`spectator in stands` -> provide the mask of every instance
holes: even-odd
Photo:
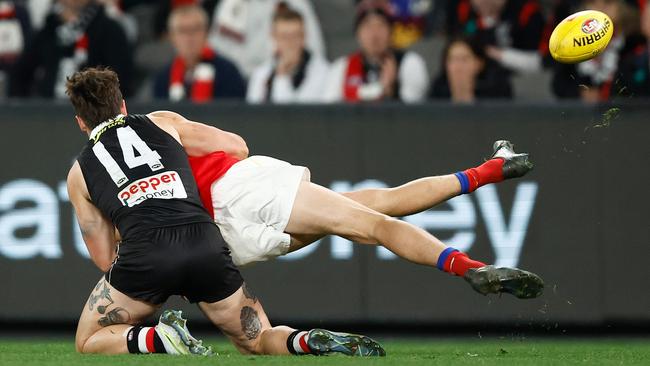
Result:
[[[221,0],[215,9],[210,36],[210,43],[217,52],[233,60],[245,76],[250,76],[253,70],[274,56],[271,36],[272,20],[278,5],[284,3],[301,14],[304,22],[306,37],[306,47],[313,56],[325,57],[325,48],[318,19],[309,0]]]
[[[454,103],[473,103],[476,99],[512,98],[512,90],[510,84],[504,81],[501,69],[491,60],[487,57],[483,45],[473,39],[458,37],[448,43],[443,52],[443,70],[433,83],[431,94],[433,98],[451,99]]]
[[[29,15],[22,4],[12,1],[0,1],[0,98],[6,96],[7,78],[8,72],[22,53],[26,44],[31,37],[31,27]]]
[[[444,33],[445,29],[446,9],[447,9],[449,0],[385,0],[390,3],[393,13],[392,45],[398,49],[410,47],[419,41],[424,37]],[[357,5],[364,0],[353,0]]]
[[[276,103],[314,103],[322,100],[322,94],[327,77],[328,67],[327,61],[321,57],[312,55],[305,47],[305,34],[304,21],[301,14],[285,5],[278,8],[273,20],[272,36],[275,46],[275,56],[265,64],[257,68],[253,73],[248,85],[247,101],[251,103],[271,102]]]
[[[483,43],[487,45],[486,50],[487,55],[506,69],[517,72],[537,72],[542,70],[542,59],[539,49],[546,46],[542,44],[542,35],[545,24],[544,18],[537,0],[451,0],[447,13],[447,26],[448,34],[453,35],[459,34],[476,37]]]
[[[115,21],[106,16],[103,6],[92,0],[58,0],[53,11],[46,19],[44,27],[37,33],[20,58],[11,72],[9,95],[15,97],[36,96],[50,98],[64,98],[66,77],[87,66],[108,66],[119,74],[124,94],[130,95],[130,84],[132,69],[132,49],[121,26]]]
[[[636,5],[631,5],[624,0],[587,0],[576,10],[591,9],[602,11],[610,16],[614,24],[614,34],[608,46],[602,54],[595,58],[575,65],[570,65],[555,63],[552,87],[555,95],[561,98],[580,98],[585,102],[592,103],[609,100],[619,95],[628,96],[628,87],[623,83],[625,79],[620,70],[622,63],[630,57],[638,47],[645,44],[645,40],[639,33],[639,19]]]
[[[395,48],[400,49],[406,48],[411,46],[417,42],[424,36],[430,33],[435,26],[444,22],[437,22],[441,15],[442,1],[426,0],[388,0],[393,10],[392,37],[392,44]],[[357,4],[362,0],[356,0]]]
[[[207,44],[208,16],[204,9],[198,5],[182,5],[173,9],[168,20],[168,29],[170,40],[177,54],[173,61],[157,75],[154,85],[154,97],[168,99],[173,101],[190,100],[194,102],[206,102],[214,99],[233,98],[244,98],[246,91],[244,82],[236,66],[228,60],[214,52]]]
[[[390,46],[391,26],[391,18],[390,7],[383,1],[368,1],[359,3],[355,24],[357,40],[360,50],[337,60],[330,69],[327,87],[324,94],[325,102],[348,102],[390,100],[398,100],[409,103],[422,101],[426,96],[429,80],[426,65],[421,56],[411,51],[406,52],[393,50]]]
[[[134,17],[130,14],[124,12],[122,8],[122,0],[94,0],[96,1],[104,6],[104,10],[109,17],[117,21],[123,28],[125,32],[130,43],[134,43],[137,41],[138,31],[138,26],[136,21]]]

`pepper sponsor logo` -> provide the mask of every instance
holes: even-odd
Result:
[[[149,199],[180,199],[187,198],[187,194],[178,173],[174,171],[168,171],[135,181],[118,193],[118,198],[124,206],[132,207],[141,203]]]
[[[582,31],[588,35],[578,37],[574,37],[573,42],[573,47],[582,47],[593,44],[606,36],[609,31],[611,27],[611,23],[609,19],[605,19],[602,25],[597,20],[593,19],[589,19],[583,23],[582,27]]]

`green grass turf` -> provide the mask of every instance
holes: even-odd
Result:
[[[310,356],[299,357],[291,356],[243,356],[238,354],[234,348],[221,339],[208,341],[220,355],[209,358],[187,356],[183,357],[175,357],[164,355],[127,355],[113,356],[83,355],[75,354],[72,341],[42,340],[12,340],[0,339],[0,366],[61,365],[110,365],[114,366],[131,365],[345,365],[527,365],[650,365],[650,339],[624,339],[602,340],[578,339],[525,339],[521,340],[499,339],[450,340],[446,339],[414,340],[388,340],[383,342],[388,354],[385,358],[364,359],[341,356],[316,357]]]

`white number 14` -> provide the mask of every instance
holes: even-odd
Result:
[[[165,168],[160,161],[161,157],[156,151],[151,149],[137,134],[130,126],[117,128],[117,135],[120,146],[122,150],[124,161],[130,169],[132,169],[146,164],[153,172]],[[105,147],[101,142],[97,142],[93,147],[93,151],[98,159],[105,168],[117,186],[120,187],[126,183],[128,179],[115,160],[108,152]]]

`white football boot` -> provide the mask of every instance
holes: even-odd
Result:
[[[214,354],[210,346],[206,347],[202,345],[202,341],[195,338],[191,335],[186,325],[186,319],[182,318],[182,312],[173,310],[165,310],[160,317],[159,322],[155,329],[161,339],[167,353],[175,355],[185,355],[190,354],[195,355],[210,356]]]

